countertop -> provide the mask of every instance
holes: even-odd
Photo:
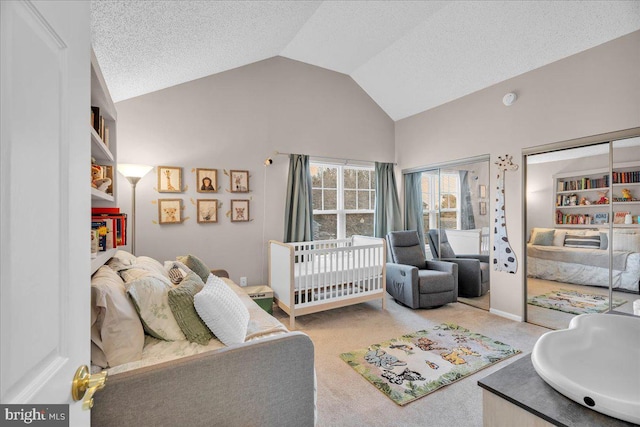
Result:
[[[531,355],[529,354],[478,381],[479,386],[557,426],[578,427],[605,427],[632,426],[636,425],[604,415],[578,404],[559,393],[545,382],[536,372],[531,361]]]

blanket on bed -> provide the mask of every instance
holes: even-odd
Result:
[[[595,249],[571,248],[555,246],[542,246],[528,244],[527,255],[531,257],[568,263],[573,263],[604,268],[609,268],[609,253],[607,250]],[[623,271],[626,269],[627,259],[631,252],[619,251],[613,251],[613,269]]]

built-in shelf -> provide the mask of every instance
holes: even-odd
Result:
[[[582,205],[562,206],[556,206],[557,209],[580,209],[591,208],[595,208],[599,207],[608,208],[609,204],[592,204],[590,205]]]
[[[589,188],[587,189],[573,190],[557,191],[556,194],[572,194],[586,192],[591,192],[608,191],[609,189],[608,187],[605,187],[601,188]]]
[[[115,255],[117,249],[109,249],[105,251],[98,252],[97,257],[91,260],[91,274],[95,273],[95,272],[111,258]]]
[[[91,196],[93,201],[107,201],[112,202],[115,200],[113,196],[102,191],[98,190],[94,188],[91,188]]]
[[[91,133],[91,138],[92,150],[91,148],[92,156],[98,161],[103,161],[114,162],[114,156],[93,127],[89,126]]]

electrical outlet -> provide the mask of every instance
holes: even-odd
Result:
[[[247,277],[243,277],[245,276],[241,277],[240,278],[240,285],[244,287],[245,286],[247,286]]]

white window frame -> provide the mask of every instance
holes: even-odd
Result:
[[[337,209],[326,210],[314,209],[313,212],[314,215],[333,214],[337,214],[337,239],[342,239],[346,238],[346,214],[374,214],[374,209],[344,209],[344,169],[368,170],[372,172],[372,180],[375,180],[375,170],[374,166],[341,164],[310,160],[310,166],[326,167],[337,168],[336,195],[336,201]],[[371,197],[375,197],[375,184],[370,192],[370,202],[372,201]],[[356,178],[356,191],[358,190]],[[314,190],[320,187],[313,187]],[[357,194],[356,196],[356,204],[357,202]]]
[[[436,218],[441,218],[437,213],[450,212],[456,212],[456,228],[461,229],[461,202],[460,198],[461,192],[461,185],[459,175],[454,173],[439,173],[437,174],[429,173],[430,178],[433,177],[437,177],[437,184],[435,179],[429,179],[429,192],[430,200],[427,201],[429,209],[423,210],[423,216],[428,213],[429,217],[429,229],[437,229],[440,225],[436,223]],[[456,193],[442,193],[440,190],[441,177],[446,177],[454,177],[456,181]],[[441,208],[440,206],[442,194],[454,194],[456,197],[456,208]],[[422,172],[427,174],[428,171]]]

